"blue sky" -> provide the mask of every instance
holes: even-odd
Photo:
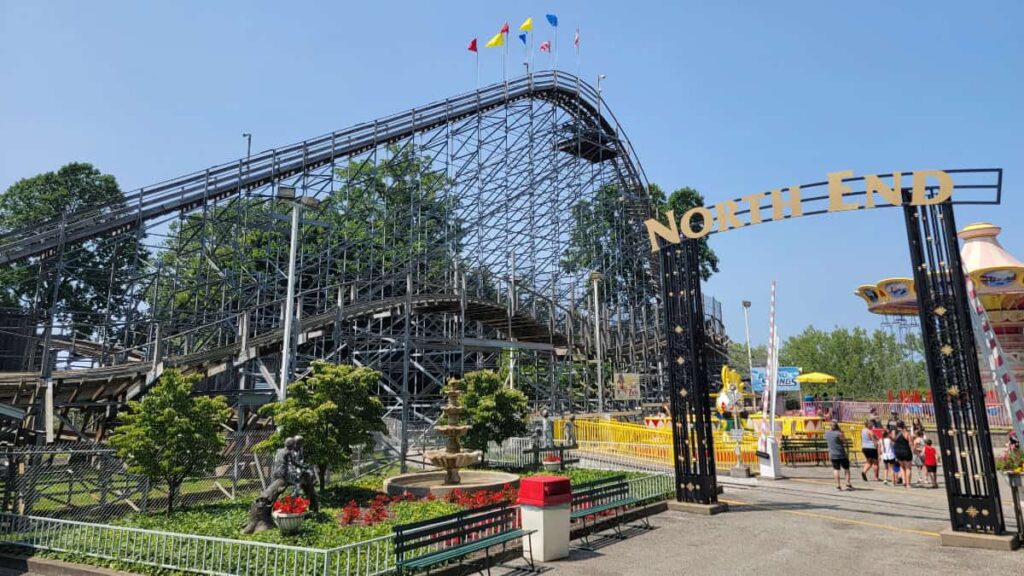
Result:
[[[582,76],[590,81],[605,73],[604,96],[631,139],[650,180],[667,189],[693,185],[712,202],[788,185],[822,180],[827,172],[849,168],[859,174],[933,168],[1004,167],[1004,205],[957,211],[959,224],[986,219],[1005,226],[1003,245],[1024,258],[1024,212],[1024,33],[1024,2],[833,2],[597,2],[65,2],[0,0],[0,130],[4,134],[0,187],[73,160],[87,161],[115,175],[126,191],[245,155],[241,132],[253,132],[255,150],[287,144],[473,88],[474,62],[465,45],[474,35],[484,42],[507,20],[514,26],[533,15],[539,38],[551,36],[542,16],[550,11],[560,16],[560,67],[575,73],[570,35],[580,27]],[[725,304],[727,325],[734,339],[743,339],[741,300],[751,299],[754,342],[766,341],[769,281],[778,280],[778,318],[783,338],[812,324],[823,327],[879,324],[852,293],[858,284],[910,272],[900,211],[878,210],[807,218],[715,235],[711,243],[722,259],[721,271],[705,288]],[[481,50],[482,82],[501,79],[500,51]]]

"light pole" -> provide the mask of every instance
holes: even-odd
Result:
[[[247,151],[246,158],[247,166],[251,155],[251,149],[252,133],[243,133],[241,136],[247,140]]]
[[[603,374],[602,357],[600,333],[600,313],[599,290],[599,282],[602,280],[603,276],[600,272],[594,271],[589,275],[593,286],[594,306],[594,329],[595,345],[597,364],[598,404],[598,413],[604,414]]]
[[[293,360],[293,332],[296,280],[296,265],[298,245],[298,240],[303,208],[315,208],[319,205],[319,201],[312,197],[303,197],[296,199],[294,187],[290,186],[278,185],[277,198],[285,201],[292,206],[290,243],[285,308],[285,312],[282,345],[282,358],[278,392],[278,399],[283,402],[287,396],[286,389],[289,382]]]
[[[599,74],[597,80],[597,86],[598,98],[597,107],[598,107],[597,111],[598,115],[600,115],[602,100],[602,91],[601,84],[603,80],[608,77],[604,74]]]
[[[744,312],[746,344],[748,359],[748,377],[750,380],[751,392],[754,396],[754,404],[756,407],[756,392],[753,391],[752,368],[752,356],[750,340],[749,321],[749,316],[748,312],[752,302],[748,300],[743,300],[742,304]]]

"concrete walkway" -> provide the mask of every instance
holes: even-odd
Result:
[[[726,485],[722,500],[730,505],[731,512],[709,518],[670,511],[652,517],[653,531],[634,531],[627,540],[604,539],[595,552],[574,551],[570,560],[546,564],[553,574],[608,575],[700,574],[876,574],[886,572],[898,574],[1024,574],[1024,552],[1000,552],[940,547],[938,533],[950,525],[944,489],[891,487],[874,482],[864,483],[857,472],[853,491],[836,491],[829,468],[808,466],[786,469],[789,478],[778,481],[759,481],[756,486]],[[1013,528],[1013,510],[1005,486],[1002,493],[1008,527]]]

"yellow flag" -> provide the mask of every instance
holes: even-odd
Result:
[[[532,31],[533,26],[532,17],[528,17],[519,27],[519,31]]]
[[[499,32],[486,43],[485,47],[488,48],[499,47],[504,45],[504,33]]]

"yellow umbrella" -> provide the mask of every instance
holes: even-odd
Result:
[[[796,377],[797,381],[803,384],[833,384],[837,383],[837,379],[833,376],[825,373],[815,372],[803,374]]]

